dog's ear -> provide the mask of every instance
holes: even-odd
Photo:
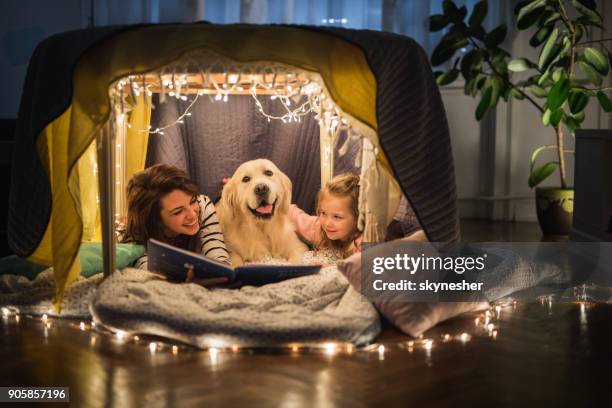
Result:
[[[236,191],[235,184],[231,178],[224,186],[222,191],[220,203],[220,212],[228,219],[234,218],[234,211],[233,211],[236,201]]]
[[[281,207],[284,211],[288,211],[290,205],[292,200],[292,183],[288,176],[279,170],[278,172],[281,184],[283,188],[283,194],[281,200]]]

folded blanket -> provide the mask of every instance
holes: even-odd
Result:
[[[358,345],[372,341],[380,331],[379,317],[374,307],[352,288],[334,266],[325,268],[317,275],[302,277],[260,287],[244,287],[240,289],[220,289],[210,290],[195,284],[175,284],[164,281],[145,271],[127,268],[120,274],[115,274],[100,285],[91,304],[91,310],[96,323],[115,330],[168,337],[199,347],[218,347],[234,345],[258,347],[283,345],[294,342],[305,343],[316,343],[325,341],[352,342]]]

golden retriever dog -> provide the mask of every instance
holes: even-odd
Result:
[[[306,245],[300,241],[288,216],[288,210],[291,202],[292,186],[290,179],[270,161],[263,158],[246,162],[239,166],[231,178],[224,186],[217,210],[233,266],[238,266],[248,262],[258,262],[267,256],[288,259],[290,263],[301,263],[303,253],[307,250]]]

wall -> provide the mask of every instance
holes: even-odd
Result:
[[[39,0],[3,0],[0,16],[0,84],[2,91],[2,97],[0,101],[0,118],[16,118],[19,101],[29,59],[36,45],[43,39],[55,33],[86,27],[86,11],[82,5],[87,3],[81,0],[55,0],[51,2]]]

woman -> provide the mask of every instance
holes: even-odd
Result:
[[[146,245],[149,238],[153,238],[180,248],[199,253],[215,260],[229,264],[229,256],[224,241],[222,232],[213,203],[207,196],[200,194],[197,186],[183,171],[175,167],[163,164],[157,164],[135,174],[128,184],[128,214],[125,230],[120,233],[119,241]],[[134,267],[147,270],[147,254],[136,260]],[[193,276],[188,276],[188,280],[192,280]]]

